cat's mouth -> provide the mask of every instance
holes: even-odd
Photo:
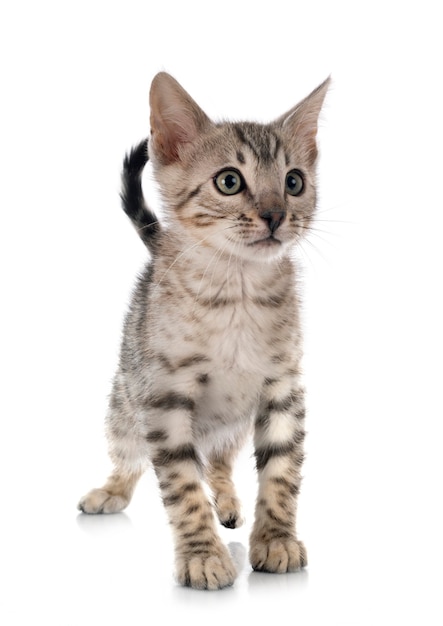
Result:
[[[248,247],[249,246],[272,247],[277,245],[281,245],[282,243],[279,239],[275,238],[273,234],[272,234],[267,237],[248,243]]]

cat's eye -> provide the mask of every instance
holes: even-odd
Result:
[[[245,185],[244,181],[241,175],[237,170],[231,169],[227,169],[222,171],[215,176],[214,181],[215,185],[219,191],[226,195],[233,195],[238,193],[244,189]]]
[[[286,192],[293,196],[297,196],[301,194],[304,188],[304,179],[302,173],[298,170],[294,169],[289,172],[286,176],[285,188]]]

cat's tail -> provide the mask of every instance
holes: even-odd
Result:
[[[148,207],[145,202],[142,189],[142,174],[144,167],[149,160],[148,149],[148,141],[146,138],[136,146],[132,148],[130,152],[126,154],[123,162],[121,199],[123,208],[125,212],[131,220],[142,240],[151,252],[154,252],[156,244],[161,227],[156,216]]]

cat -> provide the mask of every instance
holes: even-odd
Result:
[[[237,574],[231,555],[218,536],[214,515],[226,528],[236,528],[244,521],[231,476],[235,456],[250,434],[253,438],[259,484],[249,555],[253,570],[279,573],[297,570],[307,565],[306,549],[296,535],[296,504],[300,486],[303,452],[305,407],[301,371],[302,344],[296,267],[290,250],[310,229],[316,206],[317,121],[328,87],[329,79],[288,112],[270,124],[213,122],[173,77],[163,71],[153,78],[150,93],[151,136],[125,156],[122,177],[122,205],[150,252],[150,259],[137,283],[125,322],[119,363],[110,398],[107,429],[114,470],[105,485],[84,495],[77,508],[87,514],[119,512],[129,504],[135,485],[150,461],[154,469],[174,536],[176,573],[179,584],[199,589],[217,589],[232,585]],[[143,199],[141,176],[149,157],[164,205],[162,224]],[[202,481],[206,481],[214,497],[209,501]]]

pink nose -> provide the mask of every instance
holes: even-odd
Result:
[[[267,222],[269,229],[272,234],[276,231],[284,220],[286,216],[286,211],[278,209],[274,210],[269,210],[259,213],[260,217]]]

